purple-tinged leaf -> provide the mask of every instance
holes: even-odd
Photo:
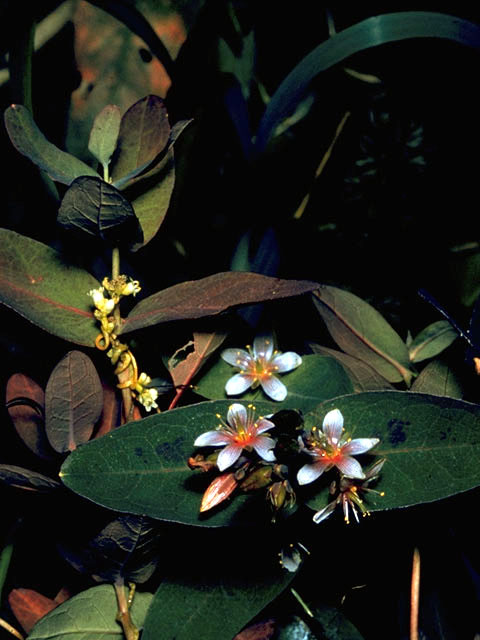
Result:
[[[78,445],[86,442],[90,439],[95,424],[99,418],[103,407],[103,392],[100,380],[92,361],[84,353],[77,351],[71,351],[60,361],[53,371],[47,384],[46,393],[46,431],[51,446],[57,451],[62,453],[74,450]]]
[[[97,160],[106,168],[115,150],[120,128],[121,115],[119,107],[115,105],[107,105],[95,118],[90,134],[88,148]]]
[[[404,380],[408,385],[414,375],[409,359],[407,347],[400,337],[386,320],[370,305],[352,293],[330,286],[321,286],[314,296],[314,301],[332,337],[343,351],[367,363],[389,382],[400,382]]]
[[[44,475],[38,472],[13,465],[2,464],[0,467],[0,481],[14,487],[33,491],[44,492],[50,492],[62,488],[61,483],[54,479]]]
[[[0,229],[0,301],[43,329],[65,340],[85,346],[94,346],[96,337],[99,333],[92,310],[92,299],[87,295],[89,291],[100,286],[97,280],[87,272],[66,262],[59,252],[37,241],[6,229]]]
[[[123,333],[169,321],[201,318],[218,314],[229,309],[253,303],[278,300],[311,292],[321,286],[314,282],[297,280],[283,280],[253,273],[231,272],[222,272],[199,280],[180,283],[150,296],[137,304],[127,317],[121,331]]]
[[[19,152],[27,157],[55,181],[68,185],[76,178],[80,176],[98,176],[96,172],[84,162],[61,150],[47,140],[35,123],[29,110],[21,105],[14,104],[7,109],[4,116],[6,128],[12,143]]]

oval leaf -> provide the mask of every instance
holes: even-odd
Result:
[[[460,399],[464,396],[461,381],[455,373],[447,364],[441,360],[434,360],[425,367],[414,382],[410,390],[419,393],[426,393],[439,396],[447,396]]]
[[[65,194],[60,207],[57,220],[64,228],[72,230],[81,230],[91,235],[101,238],[112,245],[125,243],[129,245],[139,242],[142,236],[138,220],[131,205],[121,193],[114,187],[98,177],[81,176],[75,180]]]
[[[90,640],[110,638],[122,640],[124,636],[122,628],[116,621],[117,607],[117,601],[113,585],[98,585],[78,594],[57,607],[38,622],[28,637],[28,640],[79,640]],[[130,612],[133,622],[137,628],[142,629],[145,617],[152,600],[152,594],[136,592]]]
[[[201,332],[193,332],[193,340],[183,347],[175,352],[168,362],[168,367],[175,387],[178,387],[190,384],[191,380],[199,371],[209,357],[219,348],[226,338],[226,331],[211,332],[213,333]]]
[[[230,402],[238,401],[247,403],[261,401],[263,405],[270,405],[270,412],[290,408],[306,412],[311,410],[326,399],[348,394],[353,391],[353,387],[342,366],[330,358],[315,354],[302,356],[302,364],[291,372],[278,376],[286,386],[288,391],[286,399],[281,402],[270,401],[260,388],[254,391],[248,391],[240,396],[230,396]],[[235,374],[236,370],[220,358],[198,381],[195,386],[195,391],[206,398],[213,399],[226,399],[225,384]]]
[[[408,349],[400,337],[382,316],[376,310],[363,300],[351,293],[331,286],[322,286],[314,295],[314,301],[333,339],[346,353],[367,363],[389,382],[399,382],[404,380],[408,385],[413,375],[408,355]]]
[[[419,362],[429,358],[433,358],[449,346],[458,337],[458,333],[447,320],[439,320],[429,325],[418,334],[409,346],[409,357],[412,362]]]
[[[0,480],[13,487],[42,492],[50,492],[54,490],[62,489],[62,485],[56,480],[37,472],[13,465],[0,465]]]
[[[115,105],[107,105],[95,118],[91,131],[89,139],[88,149],[103,166],[107,167],[112,155],[115,150],[119,134],[121,117],[120,109]]]
[[[61,254],[41,243],[6,229],[0,229],[0,301],[45,330],[68,341],[87,346],[94,346],[96,337],[99,333],[92,311],[92,302],[87,292],[100,286],[97,280],[87,272],[63,261]]]
[[[19,588],[13,590],[9,593],[8,602],[15,616],[20,623],[24,630],[28,633],[41,618],[58,606],[57,602],[31,589]]]
[[[193,442],[198,435],[218,425],[217,412],[226,417],[230,401],[201,403],[155,415],[133,423],[129,423],[114,431],[106,437],[87,443],[70,454],[64,463],[60,474],[64,484],[77,493],[99,504],[118,511],[165,520],[201,526],[222,526],[239,523],[267,521],[270,516],[262,494],[260,503],[246,495],[237,495],[227,508],[201,516],[199,512],[202,496],[212,479],[209,473],[192,472],[187,465],[187,461],[194,451]],[[257,413],[268,413],[271,407],[257,402]]]
[[[258,302],[275,300],[303,294],[317,289],[320,285],[312,281],[285,280],[263,276],[255,273],[223,272],[199,280],[180,283],[157,293],[143,300],[132,309],[121,329],[121,333],[127,332],[161,323],[175,320],[192,319],[214,315],[235,307]]]
[[[338,408],[345,418],[345,428],[352,437],[377,437],[381,442],[361,460],[387,458],[375,488],[386,493],[382,498],[368,493],[365,498],[368,507],[371,511],[403,507],[440,500],[480,485],[480,469],[478,463],[480,452],[480,441],[478,430],[480,415],[480,406],[449,398],[409,392],[393,391],[378,391],[346,396],[324,403],[304,419],[309,426],[321,424],[325,415],[330,409]],[[308,501],[309,506],[315,509],[321,509],[327,504],[329,497],[329,484],[333,478],[330,472],[311,485],[306,485],[317,494]]]
[[[76,178],[80,176],[99,176],[94,170],[82,161],[59,149],[47,140],[35,123],[29,110],[23,106],[15,104],[9,107],[5,112],[5,124],[12,143],[19,152],[26,156],[35,164],[49,175],[55,181],[68,185]]]
[[[95,423],[99,418],[102,410],[103,402],[103,392],[99,377],[93,364],[88,356],[78,351],[71,351],[60,361],[53,371],[47,384],[46,393],[46,428],[47,436],[52,447],[57,451],[61,453],[75,449],[79,444],[87,442],[92,434]]]

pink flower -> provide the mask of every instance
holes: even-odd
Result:
[[[245,448],[248,452],[254,449],[261,458],[269,462],[275,461],[275,456],[272,450],[276,443],[272,438],[262,434],[275,426],[272,422],[262,417],[255,421],[255,407],[249,404],[247,408],[237,402],[229,406],[226,423],[222,420],[217,429],[206,432],[198,437],[194,442],[194,446],[224,446],[217,459],[217,466],[221,472],[235,463]],[[217,418],[221,419],[221,415],[217,414]]]
[[[300,486],[314,481],[322,474],[335,466],[345,476],[351,478],[365,479],[365,475],[359,462],[351,456],[367,452],[379,442],[379,438],[365,438],[353,439],[346,437],[342,437],[344,420],[342,414],[337,408],[325,414],[321,432],[314,426],[311,437],[307,441],[307,451],[314,459],[314,463],[306,464],[298,471],[297,480]]]
[[[280,353],[274,349],[273,337],[269,336],[257,336],[253,343],[253,349],[247,345],[247,350],[231,348],[224,350],[220,356],[228,363],[240,371],[227,381],[225,391],[227,395],[238,395],[250,388],[254,389],[260,386],[269,397],[276,401],[283,401],[288,393],[285,386],[275,374],[288,372],[299,366],[302,362],[301,356],[293,352]]]

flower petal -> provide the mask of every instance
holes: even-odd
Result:
[[[286,398],[287,394],[287,389],[283,383],[273,375],[261,380],[260,383],[265,393],[272,399],[276,401],[282,401]]]
[[[359,462],[353,458],[348,456],[345,456],[335,462],[335,466],[339,469],[341,473],[346,476],[352,478],[364,479],[365,475]]]
[[[302,485],[310,483],[317,479],[322,473],[332,466],[331,463],[320,461],[313,464],[306,464],[298,470],[297,479],[298,484]]]
[[[225,393],[228,395],[237,395],[242,393],[248,389],[252,385],[253,381],[252,376],[245,374],[238,373],[232,377],[228,380],[225,386]]]
[[[324,419],[322,428],[329,441],[333,444],[336,445],[339,441],[341,437],[343,430],[344,421],[342,413],[337,409],[335,409],[330,411],[326,414]]]
[[[276,460],[273,450],[272,450],[276,444],[276,441],[266,436],[260,436],[251,444],[260,457],[269,462]]]
[[[229,364],[233,366],[237,367],[241,369],[247,369],[253,360],[249,353],[243,349],[233,348],[229,348],[221,351],[221,358]]]
[[[202,447],[205,446],[219,446],[228,444],[229,440],[228,434],[222,431],[217,430],[213,430],[204,433],[197,437],[194,443],[194,446]]]
[[[299,366],[302,362],[302,358],[297,354],[293,352],[287,352],[273,357],[271,363],[275,368],[276,371],[280,373],[287,372],[292,370]]]
[[[334,510],[336,505],[336,501],[332,501],[334,502],[330,502],[327,506],[315,513],[313,517],[313,521],[317,524],[323,521],[327,518],[332,514]]]
[[[273,339],[271,335],[264,335],[262,336],[258,336],[254,339],[253,346],[253,354],[255,360],[259,359],[270,360],[273,353],[274,348],[274,344]]]
[[[235,443],[227,446],[220,452],[217,458],[217,465],[220,471],[223,471],[237,461],[242,451],[242,446]]]
[[[238,426],[245,427],[247,422],[247,410],[244,405],[238,403],[234,403],[229,406],[227,416],[227,423],[231,426],[237,429]]]
[[[367,452],[372,448],[379,442],[379,438],[359,438],[346,443],[342,448],[342,454],[349,455],[356,455]]]
[[[259,418],[257,422],[256,423],[256,428],[257,426],[256,433],[259,434],[263,433],[266,431],[275,427],[274,423],[269,420],[265,418]]]

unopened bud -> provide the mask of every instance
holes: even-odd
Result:
[[[200,512],[204,512],[213,508],[228,498],[238,485],[237,481],[235,480],[234,473],[230,472],[219,476],[214,479],[205,492],[203,496],[200,508]]]
[[[287,494],[287,492],[283,482],[276,482],[270,486],[267,491],[267,499],[269,499],[273,507],[278,510],[284,505]]]
[[[241,484],[240,488],[245,491],[248,491],[266,487],[271,483],[272,470],[272,466],[262,466],[249,474]]]

